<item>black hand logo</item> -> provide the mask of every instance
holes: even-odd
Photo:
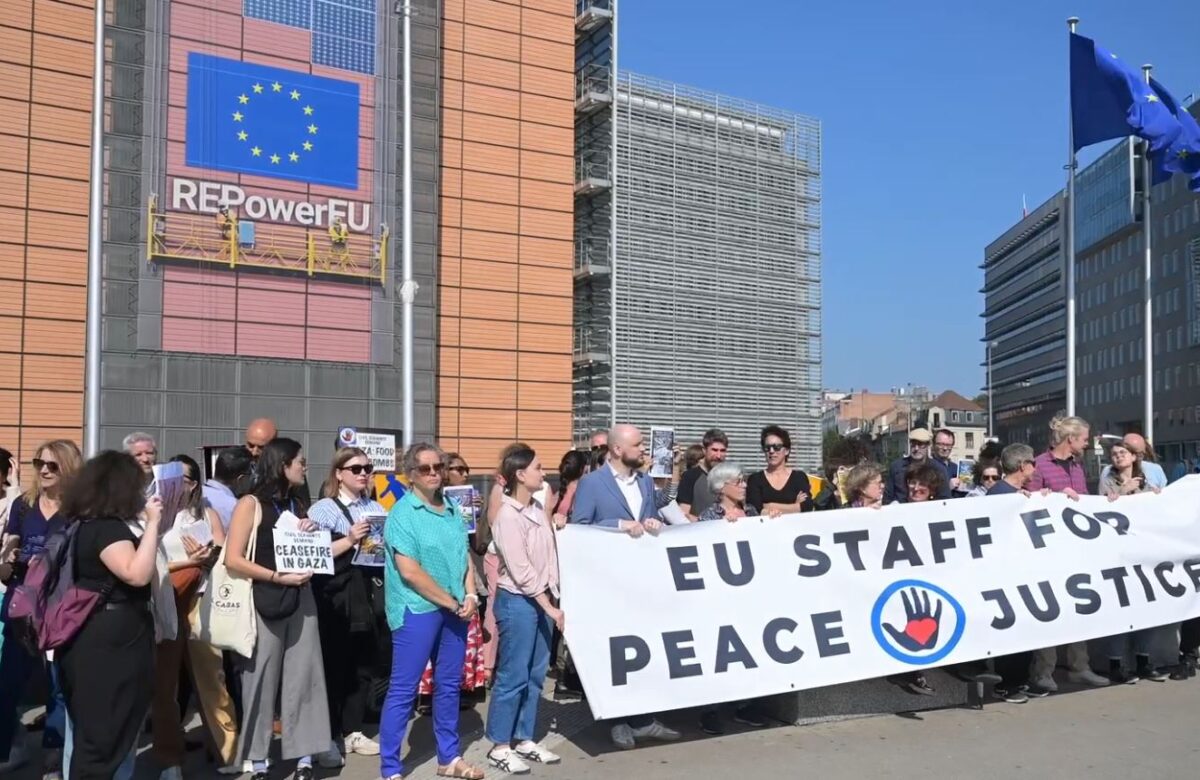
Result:
[[[916,588],[910,588],[909,592],[900,590],[905,610],[906,622],[902,631],[884,622],[883,627],[898,646],[910,652],[925,650],[934,647],[937,643],[943,606],[941,599],[937,599],[936,609],[931,613],[929,592],[923,591],[919,595]]]

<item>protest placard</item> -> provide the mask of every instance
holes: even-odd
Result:
[[[558,537],[566,636],[596,719],[741,700],[1016,653],[1176,623],[1200,615],[1200,476],[1191,476],[1162,491],[1118,498],[1016,495],[847,509],[811,514],[670,526],[639,538],[590,526],[568,526]],[[621,588],[611,587],[614,569],[621,571]]]
[[[366,537],[361,540],[355,553],[352,563],[356,565],[382,567],[386,561],[386,548],[383,538],[383,530],[387,515],[362,515],[359,520],[369,523],[370,529]]]
[[[443,494],[448,498],[452,498],[459,506],[463,515],[468,533],[475,533],[481,502],[479,491],[472,485],[444,487]]]
[[[177,461],[153,465],[153,479],[147,491],[148,495],[157,495],[162,500],[162,512],[160,526],[162,532],[168,531],[173,524],[179,511],[184,505],[186,488],[184,482],[184,464]]]
[[[283,573],[295,573],[334,574],[334,569],[330,532],[323,530],[306,532],[275,527],[273,531],[273,540],[276,571]]]
[[[671,477],[673,473],[674,443],[674,432],[672,428],[662,427],[651,427],[650,444],[651,462],[650,477],[661,478]]]

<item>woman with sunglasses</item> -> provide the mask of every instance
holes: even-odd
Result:
[[[190,640],[189,617],[216,558],[216,550],[225,544],[224,530],[217,512],[205,504],[199,465],[188,455],[176,455],[171,461],[182,464],[184,477],[184,506],[178,511],[170,528],[161,539],[169,560],[168,567],[178,621],[177,635],[156,645],[154,697],[151,710],[155,757],[163,768],[159,780],[181,780],[185,747],[180,708],[177,697],[181,669],[188,668],[199,704],[201,720],[210,738],[212,751],[222,767],[232,766],[236,749],[237,729],[235,709],[224,683],[221,653],[210,645]]]
[[[912,462],[904,472],[904,478],[907,489],[909,503],[918,503],[930,501],[942,491],[946,484],[944,472],[926,459]],[[896,681],[908,692],[920,695],[934,696],[936,691],[923,672],[912,672],[897,676]]]
[[[375,683],[376,643],[376,625],[370,578],[383,573],[378,568],[353,565],[360,543],[371,531],[370,518],[382,518],[388,513],[371,495],[373,466],[366,452],[356,447],[346,447],[336,450],[329,474],[322,487],[322,497],[309,509],[308,518],[317,526],[332,533],[335,574],[331,576],[316,576],[312,582],[316,600],[333,744],[322,758],[322,764],[327,766],[340,764],[344,755],[355,753],[367,756],[379,755],[379,744],[362,733],[368,698]]]
[[[483,694],[491,675],[491,670],[485,662],[485,630],[481,620],[489,600],[480,595],[477,613],[469,620],[466,652],[461,683],[460,709],[468,709],[483,698]],[[467,485],[470,472],[470,467],[459,453],[446,453],[445,486],[458,487]],[[477,547],[480,526],[491,527],[477,521],[476,531],[468,535],[469,552],[475,577],[476,594],[485,593],[488,589],[483,570],[483,558]],[[428,716],[432,711],[432,699],[434,690],[433,664],[426,665],[418,690],[418,713]],[[482,503],[480,494],[475,490],[475,510],[477,519]]]
[[[253,656],[242,663],[241,686],[243,701],[243,718],[238,758],[252,762],[252,780],[266,780],[277,702],[281,721],[281,759],[298,759],[294,780],[313,780],[312,756],[328,750],[330,740],[329,713],[321,655],[316,603],[310,586],[311,572],[285,573],[277,571],[273,543],[276,524],[285,515],[306,518],[307,510],[299,496],[308,468],[299,441],[278,437],[264,446],[257,465],[257,484],[253,492],[237,501],[228,535],[224,563],[231,573],[253,580],[253,607],[256,613],[257,635]],[[297,524],[302,531],[315,530],[317,525],[304,518]],[[249,550],[251,533],[256,533],[254,549]]]
[[[788,463],[791,442],[789,433],[780,426],[770,425],[762,429],[760,436],[760,444],[767,461],[766,469],[750,475],[746,482],[746,501],[764,513],[785,514],[813,511],[814,506],[809,478],[802,470],[790,467]]]
[[[8,604],[16,586],[22,582],[30,560],[42,550],[49,535],[65,528],[66,520],[60,513],[64,485],[82,466],[82,458],[75,443],[65,440],[54,440],[42,444],[36,451],[32,464],[36,476],[31,487],[11,504],[0,545],[0,577],[6,585],[5,599],[0,606],[0,612],[7,616]],[[46,674],[48,695],[45,724],[42,736],[45,779],[54,780],[61,778],[62,752],[65,733],[65,707],[56,671],[51,664],[26,652],[22,643],[16,640],[12,625],[5,625],[6,640],[0,653],[0,764],[14,768],[27,760],[22,746],[16,738],[19,726],[17,708],[32,676]]]
[[[388,557],[384,570],[388,624],[392,632],[392,662],[391,677],[381,717],[381,777],[385,780],[400,780],[403,771],[401,752],[407,725],[415,704],[421,675],[431,659],[434,664],[433,730],[437,747],[438,776],[483,780],[485,772],[463,760],[459,733],[460,677],[466,654],[468,624],[478,606],[473,569],[468,554],[465,521],[458,505],[445,499],[442,492],[445,464],[443,452],[431,443],[416,443],[405,452],[403,463],[412,488],[393,506],[385,526],[384,536]]]
[[[1159,641],[1166,636],[1174,637],[1179,629],[1179,624],[1169,624],[1164,626],[1144,629],[1107,638],[1109,664],[1108,679],[1113,684],[1132,684],[1142,680],[1161,682],[1168,680],[1169,674],[1152,663],[1151,654],[1155,645],[1166,644],[1169,640]],[[1153,487],[1147,480],[1142,467],[1142,458],[1122,440],[1111,445],[1110,453],[1111,465],[1102,472],[1099,484],[1099,492],[1106,495],[1110,501],[1116,501],[1125,496],[1146,492],[1161,493],[1161,488]],[[1127,670],[1124,660],[1131,645],[1136,663],[1132,673]]]
[[[1002,479],[999,461],[990,459],[981,459],[974,464],[972,476],[973,486],[966,494],[967,497],[979,497],[988,495],[988,491],[996,485]]]

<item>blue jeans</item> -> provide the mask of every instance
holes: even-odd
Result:
[[[42,748],[47,749],[59,749],[63,747],[65,726],[65,704],[55,668],[41,657],[35,658],[29,654],[18,640],[9,635],[0,650],[0,761],[6,760],[19,728],[18,708],[27,689],[30,678],[40,669],[48,676],[48,692],[45,725],[42,737]]]
[[[428,662],[433,663],[433,727],[439,764],[446,765],[462,754],[458,733],[461,684],[465,659],[468,624],[448,610],[440,609],[427,613],[415,614],[408,610],[404,614],[402,627],[392,632],[393,657],[389,686],[382,710],[380,726],[381,776],[385,778],[402,774],[401,750],[408,720],[415,706],[419,683]]]
[[[73,732],[71,719],[68,713],[65,718],[65,742],[63,755],[62,772],[64,780],[70,780],[69,775],[71,762],[73,739]],[[115,774],[113,780],[132,780],[136,763],[137,749],[137,744],[135,743]]]
[[[539,701],[550,658],[553,623],[532,598],[498,589],[493,607],[499,631],[498,658],[485,732],[491,743],[506,744],[534,739]]]

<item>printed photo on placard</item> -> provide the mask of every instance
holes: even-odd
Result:
[[[467,533],[475,533],[479,512],[481,508],[481,497],[478,490],[472,485],[444,487],[443,492],[446,497],[454,499],[460,506],[467,528]]]
[[[383,567],[386,561],[386,549],[383,538],[383,532],[386,515],[364,515],[360,519],[368,523],[371,528],[359,544],[352,562],[355,565]]]
[[[672,428],[660,427],[652,427],[650,441],[651,465],[650,476],[658,478],[671,477],[673,473],[674,437],[674,432]]]

